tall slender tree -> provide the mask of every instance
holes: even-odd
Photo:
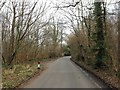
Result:
[[[96,28],[96,38],[95,43],[96,43],[95,47],[96,51],[96,61],[95,65],[100,68],[104,63],[105,54],[105,50],[104,37],[104,32],[103,28],[104,30],[103,26],[104,27],[103,23],[103,19],[102,6],[102,2],[98,2],[96,0],[94,4],[95,6],[94,12],[96,24],[95,30]]]
[[[118,77],[120,78],[120,46],[119,48],[120,44],[120,0],[118,3],[119,8],[118,13],[118,71],[117,69],[119,76]],[[118,87],[120,84],[120,79],[118,81]]]

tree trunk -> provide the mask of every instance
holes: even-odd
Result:
[[[8,60],[8,65],[10,65],[11,64],[13,60],[15,55],[14,50],[14,38],[15,40],[14,35],[15,24],[16,16],[15,18],[16,12],[16,8],[17,7],[13,6],[13,18],[11,32],[10,40],[9,51],[8,59],[7,62]]]
[[[119,78],[118,83],[118,87],[120,90],[120,0],[119,3],[117,4],[119,4],[118,17],[118,70],[117,70],[119,75],[118,78]]]
[[[96,46],[95,46],[97,54],[96,55],[96,64],[95,65],[100,68],[102,67],[103,64],[104,66],[104,59],[105,53],[104,40],[103,24],[102,11],[102,7],[101,6],[102,2],[95,2],[95,13],[96,27]]]

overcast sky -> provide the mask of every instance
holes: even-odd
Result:
[[[76,2],[81,0],[34,0],[34,1],[38,1],[38,7],[42,2],[47,2],[47,5],[50,5],[51,8],[49,9],[48,13],[46,14],[46,16],[49,16],[49,15],[54,15],[54,16],[59,18],[62,17],[64,15],[60,14],[59,10],[57,11],[57,9],[55,8],[56,6],[60,6],[61,8],[62,6],[66,6],[73,2],[73,1]],[[109,11],[113,11],[113,9],[115,9],[116,8],[116,5],[114,3],[120,1],[120,0],[104,0],[105,2],[107,2],[107,7],[109,7],[107,8]],[[82,0],[84,6],[89,6],[89,4],[93,3],[95,0]],[[100,1],[100,0],[96,0],[96,1]],[[27,0],[30,1],[30,0]],[[56,11],[57,11],[57,12]]]
[[[62,14],[59,13],[59,11],[56,12],[57,9],[53,7],[60,6],[62,6],[60,7],[68,5],[74,1],[74,2],[81,1],[81,0],[11,0],[11,1],[21,2],[22,1],[34,2],[38,1],[37,7],[38,7],[42,4],[46,3],[46,5],[50,7],[46,15],[46,18],[50,16],[48,15],[54,15],[56,17],[62,17]],[[107,9],[111,10],[114,9],[115,6],[116,8],[115,4],[110,4],[113,3],[120,1],[120,0],[105,0],[103,1],[107,2],[107,4],[109,8]],[[102,1],[100,0],[82,0],[83,4],[85,6],[87,6],[95,1]],[[0,1],[4,1],[9,2],[10,0],[1,0]]]
[[[51,3],[51,7],[53,7],[49,10],[48,14],[51,13],[53,14],[51,15],[53,15],[57,18],[63,18],[64,16],[63,15],[65,14],[62,14],[58,11],[56,12],[57,9],[56,8],[52,8],[56,6],[62,6],[60,7],[65,6],[66,6],[73,2],[73,1],[76,2],[81,0],[46,0],[48,3],[48,4]],[[120,0],[105,0],[106,3],[107,1],[107,8],[108,6],[107,10],[110,12],[113,12],[114,9],[116,9],[116,4],[113,3],[115,3],[119,1],[120,1]],[[89,6],[89,4],[93,3],[95,0],[82,0],[83,4],[83,6]],[[101,0],[97,0],[95,1],[99,1]],[[41,2],[41,1],[42,0],[38,1]],[[45,0],[44,0],[44,1],[45,1]]]
[[[54,7],[59,6],[60,6],[60,7],[69,5],[71,2],[71,4],[75,4],[75,2],[79,1],[81,0],[25,0],[23,1],[34,2],[38,1],[37,7],[38,7],[42,4],[43,5],[46,3],[47,6],[49,6],[49,8],[47,12],[44,17],[46,20],[49,19],[50,16],[54,16],[56,20],[57,19],[60,19],[64,21],[64,12],[63,12],[59,10],[56,10],[58,9]],[[120,0],[105,0],[106,3],[107,1],[108,8],[107,9],[111,12],[113,12],[113,8],[114,10],[116,6],[114,3],[120,1]],[[96,0],[82,0],[84,6],[90,6],[88,5],[92,3]],[[12,1],[20,2],[24,0],[11,0]],[[9,0],[0,0],[1,1],[7,1],[5,2],[11,1]],[[95,1],[99,1],[101,0],[97,0]],[[68,9],[67,7],[66,11]],[[67,31],[68,33],[70,32],[68,31]],[[74,3],[72,3],[73,1]],[[114,4],[111,4],[112,3]]]
[[[62,19],[60,20],[64,21],[64,12],[60,13],[62,12],[58,10],[54,7],[58,6],[62,6],[60,7],[65,6],[66,6],[73,2],[73,1],[76,2],[81,0],[12,0],[10,1],[15,1],[19,2],[23,1],[27,1],[32,3],[33,2],[38,1],[37,7],[39,7],[42,3],[42,5],[46,3],[47,6],[49,6],[49,8],[46,14],[45,13],[44,19],[47,19],[45,20],[49,19],[50,16],[53,16],[57,19]],[[107,2],[108,8],[106,8],[110,11],[108,12],[112,12],[115,10],[112,10],[116,8],[116,5],[113,3],[120,1],[120,0],[104,0]],[[87,6],[95,1],[93,0],[82,0],[83,4],[83,5]],[[72,33],[71,32],[67,27],[64,31],[68,34]],[[11,0],[0,0],[0,1],[4,1],[8,2]],[[96,0],[99,1],[101,0]]]

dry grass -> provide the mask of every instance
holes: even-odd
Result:
[[[40,69],[37,69],[38,60],[27,61],[23,63],[22,62],[18,64],[14,64],[12,68],[12,69],[4,67],[2,69],[2,88],[14,88],[18,87],[26,81],[36,75],[40,72],[46,69],[48,63],[53,61],[57,59],[58,58],[53,58],[55,59],[44,59],[41,61],[41,65]]]
[[[5,69],[7,68],[3,68],[2,73],[2,84],[3,88],[13,88],[19,85],[26,80],[31,77],[36,73],[39,71],[37,68],[37,64],[34,62],[32,62],[28,64],[21,64],[23,63],[14,65],[12,69],[7,69],[9,68]],[[40,70],[43,70],[44,68],[42,63],[41,65],[41,69]]]

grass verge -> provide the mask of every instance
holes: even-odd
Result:
[[[12,68],[7,68],[3,67],[2,70],[2,86],[3,90],[5,88],[16,88],[17,87],[26,81],[31,78],[35,75],[41,71],[43,71],[45,67],[45,63],[46,63],[53,60],[54,59],[45,60],[47,59],[41,61],[41,68],[39,69],[37,69],[37,62],[33,61],[31,61],[27,63],[14,64]]]

